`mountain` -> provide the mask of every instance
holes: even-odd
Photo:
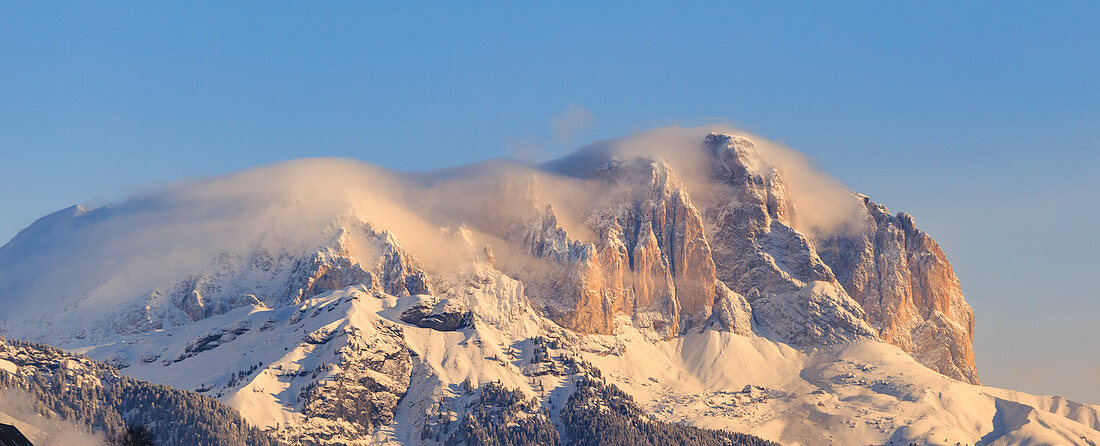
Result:
[[[723,444],[919,443],[924,444],[1049,442],[1079,444],[1100,441],[1100,407],[980,386],[972,346],[974,315],[942,250],[906,213],[895,214],[818,171],[794,151],[751,135],[720,128],[669,128],[597,143],[538,166],[496,161],[431,172],[395,172],[344,159],[299,160],[176,185],[96,209],[70,208],[39,219],[0,250],[0,333],[65,348],[107,362],[129,376],[215,397],[284,442],[295,444],[499,444],[553,443],[590,444],[693,442]]]

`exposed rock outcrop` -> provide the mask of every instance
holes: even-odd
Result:
[[[441,331],[453,331],[472,326],[473,322],[473,313],[460,304],[448,299],[440,300],[431,296],[423,296],[423,299],[402,313],[400,319],[404,322],[412,324],[422,328],[428,328]]]
[[[542,299],[557,299],[558,306],[550,306],[551,316],[567,327],[583,332],[613,334],[616,314],[628,316],[635,325],[664,340],[711,320],[718,297],[725,300],[719,322],[733,324],[724,328],[748,333],[747,304],[742,296],[727,289],[716,277],[716,268],[704,230],[702,215],[694,206],[685,187],[665,162],[649,159],[634,159],[629,161],[610,160],[583,175],[601,180],[603,196],[586,222],[596,236],[595,242],[586,244],[570,239],[558,223],[552,209],[548,209],[522,240],[535,256],[556,261],[564,267],[564,277],[550,283],[550,288],[536,288],[535,294],[550,294]]]
[[[846,290],[865,309],[869,320],[884,340],[901,348],[923,364],[948,376],[975,384],[979,383],[973,352],[974,313],[963,297],[960,284],[944,254],[936,242],[924,232],[916,228],[913,217],[903,212],[892,216],[886,208],[862,196],[865,205],[867,225],[864,230],[854,234],[842,234],[820,240],[822,256],[836,274]]]
[[[797,211],[788,198],[789,194],[777,170],[762,160],[754,143],[747,138],[711,133],[704,142],[713,157],[713,203],[706,213],[718,277],[734,291],[745,295],[752,307],[754,319],[767,334],[794,345],[805,346],[822,345],[875,336],[875,330],[867,324],[865,311],[842,288],[827,265],[819,258],[811,241],[793,227]]]
[[[302,413],[308,418],[308,422],[291,428],[298,440],[306,444],[340,444],[348,439],[357,439],[379,427],[393,422],[398,403],[408,390],[412,369],[412,360],[399,328],[388,323],[371,328],[377,329],[375,333],[364,333],[356,327],[350,327],[346,333],[347,344],[338,350],[339,364],[328,364],[320,379],[302,391]]]

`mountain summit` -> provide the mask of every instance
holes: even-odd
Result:
[[[398,173],[342,158],[293,161],[182,184],[97,209],[70,208],[39,219],[0,249],[0,334],[65,347],[108,362],[134,377],[213,395],[286,441],[309,444],[469,442],[503,419],[500,435],[567,443],[592,426],[579,425],[581,405],[628,405],[663,435],[728,435],[719,430],[676,433],[679,425],[748,432],[782,443],[1009,442],[1054,435],[1077,439],[1100,437],[1100,407],[978,386],[973,350],[974,314],[943,251],[906,213],[895,214],[820,172],[794,151],[751,135],[718,128],[669,128],[594,144],[569,156],[534,166],[501,161],[431,172]]]

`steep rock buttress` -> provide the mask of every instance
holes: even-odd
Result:
[[[975,384],[979,383],[973,353],[974,313],[962,294],[960,283],[945,255],[936,242],[923,231],[916,228],[913,217],[904,213],[893,215],[884,207],[862,196],[865,207],[867,224],[865,229],[853,235],[843,234],[818,241],[823,259],[829,264],[846,290],[867,312],[868,318],[884,340],[901,348],[923,364],[948,376]]]

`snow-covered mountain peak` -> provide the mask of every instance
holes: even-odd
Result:
[[[725,165],[731,162],[744,169],[759,174],[770,174],[775,170],[773,166],[769,165],[762,159],[756,144],[753,140],[747,137],[722,133],[712,132],[706,136],[705,143],[713,152],[717,163]],[[728,166],[721,166],[727,169]]]
[[[598,143],[538,166],[493,162],[432,172],[397,173],[348,159],[298,160],[176,185],[96,209],[71,208],[43,218],[0,249],[0,298],[9,311],[0,316],[0,333],[86,351],[147,379],[210,392],[288,439],[310,443],[412,441],[472,433],[455,426],[478,413],[462,408],[500,387],[519,391],[508,415],[532,420],[539,435],[566,435],[565,425],[554,421],[574,391],[601,369],[660,419],[766,432],[771,439],[803,443],[908,440],[935,433],[970,443],[991,431],[991,423],[935,412],[956,397],[977,402],[950,409],[992,415],[1000,399],[1027,405],[1019,417],[1088,417],[1093,407],[1070,414],[1047,401],[954,382],[978,383],[972,348],[974,317],[942,249],[905,213],[895,214],[813,168],[804,156],[765,139],[722,128],[664,129]],[[878,423],[843,434],[840,418]],[[952,429],[901,427],[930,417]],[[697,412],[700,418],[673,420],[675,414]],[[630,364],[651,359],[655,365],[643,370]],[[799,420],[766,418],[773,411]],[[931,396],[935,388],[948,388],[947,396]]]

